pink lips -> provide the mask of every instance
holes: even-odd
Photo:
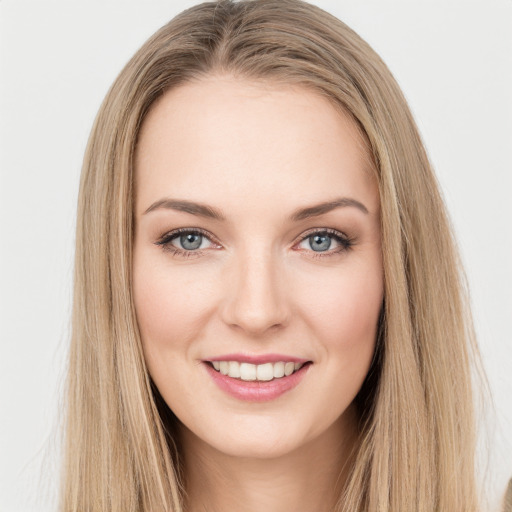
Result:
[[[312,364],[304,364],[304,366],[290,375],[268,381],[245,381],[224,375],[217,371],[205,360],[203,365],[210,376],[217,386],[223,391],[237,399],[252,402],[262,402],[274,400],[297,386],[304,377]],[[230,354],[208,359],[209,362],[218,361],[232,361],[245,362],[253,364],[260,364],[283,361],[298,363],[307,363],[309,360],[277,354],[269,354],[262,356],[255,356],[239,354]]]

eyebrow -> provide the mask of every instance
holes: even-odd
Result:
[[[204,204],[183,200],[178,200],[165,198],[155,202],[143,213],[145,214],[158,209],[171,209],[221,221],[225,220],[225,218],[220,211],[210,206]]]
[[[294,221],[299,221],[324,214],[341,207],[355,207],[367,215],[369,212],[365,205],[355,199],[344,197],[329,201],[298,210],[292,214],[291,219]]]
[[[226,217],[217,209],[205,204],[184,200],[164,198],[155,202],[145,210],[144,215],[152,211],[159,209],[171,209],[184,212],[203,217],[209,218],[220,221],[224,221]],[[319,216],[341,207],[355,207],[367,215],[369,212],[365,205],[355,199],[344,197],[297,210],[290,217],[292,221],[301,221],[312,217]]]

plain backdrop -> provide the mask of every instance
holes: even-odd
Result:
[[[130,57],[154,31],[194,1],[127,0],[114,2],[106,0],[71,1],[1,0],[0,5],[0,294],[1,305],[0,353],[0,512],[53,511],[58,478],[58,414],[69,334],[75,214],[79,175],[86,142],[95,114],[110,84]],[[512,311],[512,0],[327,0],[314,2],[346,22],[368,41],[386,61],[408,98],[441,184],[453,220],[468,275],[482,354],[495,403],[482,416],[482,423],[489,426],[483,452],[489,455],[487,486],[492,504],[496,505],[512,472],[512,347],[510,326]]]

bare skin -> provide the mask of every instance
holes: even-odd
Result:
[[[319,95],[306,89],[248,82],[228,76],[211,76],[169,91],[153,107],[144,122],[136,154],[136,232],[134,248],[134,301],[148,369],[163,398],[180,420],[180,447],[184,454],[188,512],[332,511],[346,476],[358,427],[353,401],[367,373],[374,352],[377,324],[383,298],[378,189],[370,170],[364,144],[353,121]],[[273,356],[306,361],[299,382],[292,388],[262,401],[235,396],[219,386],[213,362],[229,355],[264,359]]]
[[[189,498],[186,510],[192,512],[220,512],[228,510],[236,510],[242,512],[252,512],[258,510],[273,512],[288,510],[300,512],[332,512],[338,499],[352,461],[351,452],[355,440],[350,437],[341,437],[355,428],[355,423],[344,429],[335,424],[326,435],[320,437],[292,452],[274,459],[238,458],[227,456],[199,440],[189,431],[183,434],[188,444],[193,444],[195,449],[186,452],[187,487]],[[347,411],[345,420],[350,416]]]

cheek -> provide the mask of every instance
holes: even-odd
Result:
[[[203,326],[211,313],[212,307],[212,291],[214,287],[210,281],[182,268],[174,268],[170,265],[146,264],[144,258],[135,259],[133,289],[136,314],[146,356],[153,356],[157,353],[169,352],[178,349],[182,350]]]
[[[353,365],[367,365],[372,356],[376,337],[378,319],[383,299],[383,278],[380,262],[377,258],[373,265],[341,265],[338,270],[321,275],[316,274],[316,280],[302,285],[302,295],[301,308],[305,319],[321,344],[322,350],[328,354],[330,359],[335,361],[349,371],[356,370]],[[305,290],[314,290],[306,294]]]

